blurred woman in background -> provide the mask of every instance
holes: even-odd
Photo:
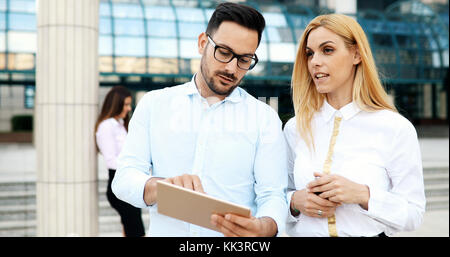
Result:
[[[111,188],[111,184],[115,174],[117,166],[116,161],[119,154],[120,153],[128,131],[128,125],[130,118],[128,114],[131,110],[132,97],[130,91],[126,88],[122,86],[115,86],[110,90],[106,96],[99,116],[96,123],[95,129],[96,141],[98,149],[103,156],[109,171],[109,177],[106,195],[111,206],[119,213],[123,227],[124,236],[129,237],[137,237],[144,236],[145,232],[140,209],[118,199],[113,193]]]

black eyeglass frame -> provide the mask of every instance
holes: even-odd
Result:
[[[213,41],[209,34],[206,34],[208,39],[208,40],[214,48],[214,58],[218,61],[222,63],[227,63],[231,62],[234,58],[237,58],[237,66],[241,69],[246,70],[250,70],[254,68],[258,62],[258,58],[256,54],[252,55],[254,56],[244,55],[239,55],[235,53],[230,49],[225,47],[219,46]],[[221,48],[231,52],[232,56],[229,61],[224,61],[217,59],[216,54],[216,52],[218,48]],[[247,68],[243,68],[239,66],[239,59],[243,57],[250,58],[254,60],[254,63]]]

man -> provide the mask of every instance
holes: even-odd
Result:
[[[277,113],[269,106],[257,100],[238,86],[247,71],[253,68],[257,62],[256,50],[260,41],[265,22],[261,14],[254,9],[244,5],[232,3],[223,3],[218,5],[209,22],[205,33],[201,33],[198,38],[198,49],[202,57],[199,71],[190,82],[177,86],[149,92],[140,101],[129,124],[129,132],[118,162],[118,169],[112,185],[113,191],[119,198],[141,208],[149,206],[150,222],[149,235],[154,236],[220,236],[220,233],[159,214],[155,204],[157,192],[156,187],[157,180],[162,179],[177,185],[249,207],[253,213],[250,219],[230,214],[224,216],[212,215],[211,222],[226,236],[274,236],[284,230],[288,207],[285,195],[287,186],[286,155],[285,143]]]

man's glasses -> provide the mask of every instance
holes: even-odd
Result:
[[[231,50],[227,48],[221,46],[217,46],[215,42],[211,39],[211,37],[207,34],[208,39],[211,44],[214,48],[214,58],[218,61],[223,63],[227,63],[231,62],[234,58],[237,58],[237,66],[242,69],[245,70],[251,70],[257,64],[258,60],[256,54],[252,56],[250,55],[240,55],[236,54]]]

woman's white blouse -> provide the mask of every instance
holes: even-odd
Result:
[[[333,121],[335,116],[341,116],[342,119],[332,158],[331,173],[343,176],[354,182],[367,185],[370,191],[369,207],[367,211],[362,208],[357,204],[344,204],[337,208],[335,213],[338,236],[374,236],[382,232],[391,235],[396,232],[414,230],[421,224],[425,208],[425,198],[421,155],[416,131],[412,124],[400,114],[387,110],[368,112],[362,110],[353,102],[337,111],[325,101],[321,110],[314,115],[312,121],[312,128],[315,145],[315,152],[309,149],[297,131],[295,118],[290,119],[285,126],[284,133],[288,144],[289,162],[288,166],[289,176],[289,183],[287,199],[289,204],[294,191],[304,189],[308,183],[314,179],[313,172],[322,172],[333,128]],[[328,227],[327,218],[316,218],[301,214],[297,217],[291,216],[290,211],[286,231],[290,236],[328,236]]]
[[[107,168],[116,170],[117,166],[116,161],[119,155],[122,148],[127,135],[127,132],[125,128],[123,119],[116,120],[115,118],[110,118],[101,122],[98,127],[96,134],[96,138],[98,147],[105,160]]]

